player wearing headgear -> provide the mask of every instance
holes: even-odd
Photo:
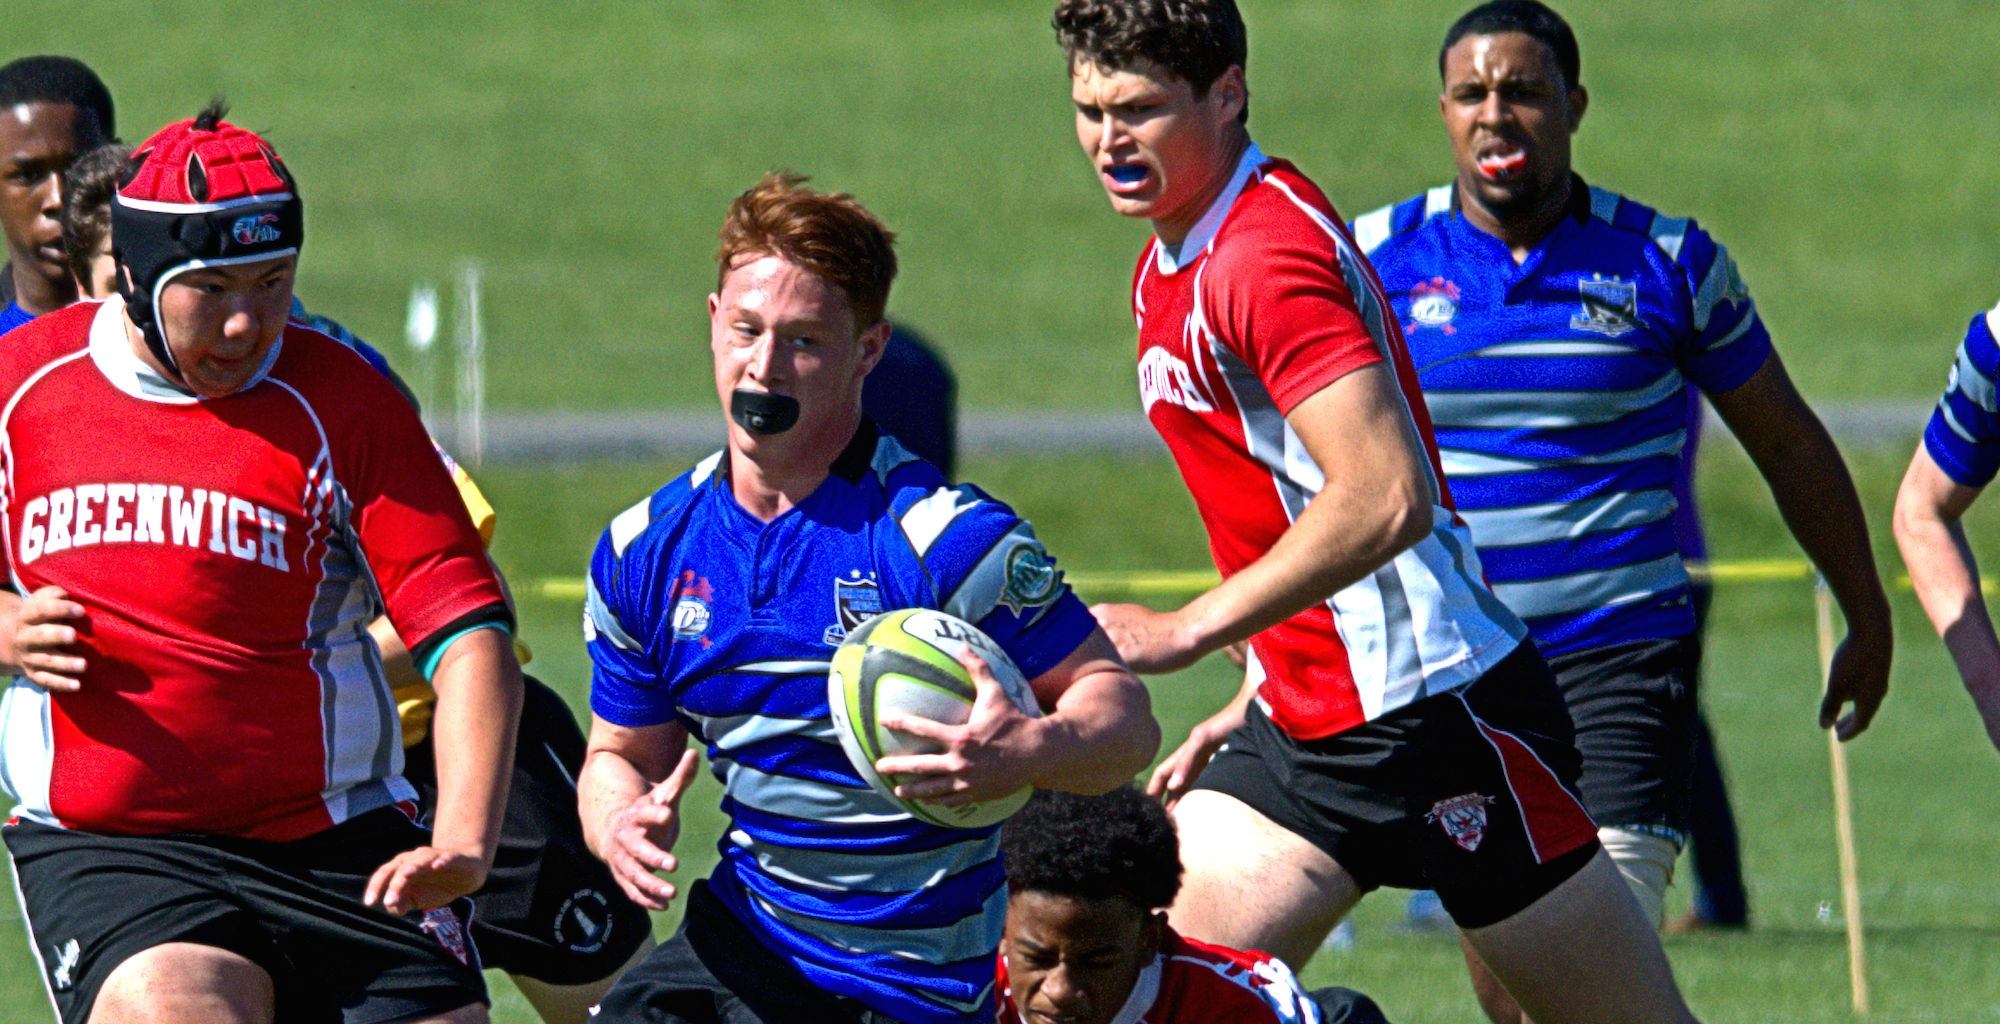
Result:
[[[1098,797],[1039,792],[1002,829],[1010,901],[999,961],[1002,1024],[1386,1024],[1375,1001],[1350,989],[1330,987],[1307,993],[1285,963],[1262,953],[1235,950],[1183,938],[1167,923],[1166,912],[1180,886],[1181,866],[1175,829],[1164,807],[1129,786]]]
[[[1787,524],[1827,580],[1849,623],[1819,710],[1820,724],[1848,740],[1866,728],[1885,694],[1891,650],[1890,620],[1858,500],[1837,448],[1795,390],[1731,257],[1700,227],[1584,182],[1571,167],[1572,139],[1588,107],[1575,37],[1563,18],[1536,0],[1495,0],[1467,11],[1446,33],[1439,53],[1440,107],[1458,171],[1454,182],[1356,220],[1354,236],[1380,272],[1391,315],[1403,326],[1437,433],[1445,474],[1498,596],[1526,621],[1564,691],[1583,756],[1581,791],[1605,844],[1655,928],[1686,826],[1699,652],[1688,577],[1670,516],[1692,385],[1707,395],[1767,481]],[[1496,986],[1485,984],[1482,998],[1496,1021],[1519,1017]]]
[[[0,68],[0,228],[4,228],[10,263],[6,282],[9,302],[0,313],[0,334],[76,300],[77,292],[64,258],[58,215],[62,200],[64,176],[74,158],[115,137],[114,107],[107,88],[87,66],[70,57],[33,56],[15,60]]]
[[[521,689],[503,593],[451,483],[408,403],[347,347],[286,320],[303,229],[301,201],[288,170],[259,136],[224,122],[214,109],[156,132],[132,157],[111,214],[122,297],[68,307],[19,329],[0,350],[0,447],[7,556],[26,598],[8,655],[26,674],[6,693],[0,767],[19,804],[4,833],[51,998],[64,1021],[485,1020],[483,979],[465,935],[461,899],[483,883],[495,846]],[[418,829],[389,688],[365,625],[385,609],[436,689],[440,785],[433,831]]]
[[[1382,885],[1436,889],[1446,910],[1543,1023],[1691,1020],[1654,936],[1603,852],[1575,792],[1577,758],[1561,697],[1520,621],[1495,598],[1441,476],[1423,396],[1380,284],[1322,193],[1290,164],[1264,156],[1247,133],[1246,32],[1231,0],[1063,0],[1053,18],[1068,64],[1078,139],[1114,209],[1154,226],[1133,277],[1141,397],[1200,507],[1223,583],[1175,611],[1111,604],[1093,610],[1138,671],[1170,671],[1235,641],[1251,641],[1247,693],[1164,761],[1153,781],[1175,804],[1187,877],[1170,915],[1176,929],[1196,939],[1273,953],[1297,968],[1362,894]]]
[[[487,967],[509,972],[521,992],[548,1024],[581,1024],[622,967],[651,946],[651,918],[619,890],[606,868],[585,848],[576,811],[575,775],[581,768],[585,739],[564,699],[538,680],[526,675],[523,709],[499,843],[487,882],[475,896],[469,932]],[[86,298],[104,299],[115,293],[110,246],[112,204],[130,148],[108,144],[77,159],[67,180],[62,215],[65,250]],[[435,805],[436,761],[430,726],[437,695],[415,664],[387,616],[370,622],[392,690],[405,748],[405,773],[429,807]],[[472,477],[440,448],[439,452],[482,543],[490,545],[498,516]],[[335,320],[309,315],[294,296],[291,317],[355,349],[372,366],[396,380],[382,356]],[[532,655],[517,638],[516,653],[524,667]]]
[[[2000,343],[2000,308],[1971,318],[1949,374],[1948,383],[1924,431],[1896,497],[1893,531],[1920,601],[1949,652],[1991,742],[2000,749],[2000,648],[1983,597],[1979,570],[1965,535],[1962,518],[2000,469]]]
[[[697,773],[690,736],[705,746],[729,821],[714,874],[691,887],[682,930],[612,988],[599,1015],[607,1021],[988,1023],[995,1013],[993,964],[1006,904],[997,827],[951,830],[919,821],[856,775],[836,742],[825,682],[833,654],[850,630],[881,611],[911,607],[939,608],[975,624],[1004,647],[1030,681],[1046,715],[1030,719],[1010,702],[983,662],[968,661],[979,695],[965,726],[885,718],[883,725],[942,743],[945,753],[881,758],[883,775],[907,775],[897,795],[953,803],[997,798],[1027,785],[1101,792],[1128,781],[1158,746],[1145,691],[1123,666],[1026,522],[974,486],[953,486],[862,415],[861,388],[890,334],[884,311],[896,266],[891,234],[853,198],[806,190],[797,177],[772,175],[734,201],[722,229],[717,290],[708,300],[717,395],[728,416],[727,447],[612,520],[591,562],[584,631],[595,667],[589,754],[579,785],[586,834],[634,899],[660,910],[679,890],[654,873],[675,871],[679,803]]]

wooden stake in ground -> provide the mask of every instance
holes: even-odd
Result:
[[[1869,1014],[1870,1002],[1866,973],[1865,943],[1848,767],[1845,747],[1834,730],[1828,730],[1844,920],[1847,934],[1852,1001],[1855,1012],[1861,1015]],[[1825,579],[1816,578],[1815,590],[1821,686],[1829,678],[1836,642],[1833,600]]]

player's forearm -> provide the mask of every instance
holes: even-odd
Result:
[[[1066,689],[1049,715],[1038,722],[1044,744],[1036,760],[1047,766],[1034,780],[1038,788],[1093,794],[1104,793],[1128,782],[1151,762],[1161,742],[1160,727],[1152,715],[1148,690],[1128,671],[1112,662],[1090,667]]]
[[[2000,685],[2000,650],[1979,585],[1979,570],[1958,518],[1906,484],[1898,498],[1892,528],[1920,604],[1949,651],[1962,678],[1974,693]]]
[[[593,715],[584,763],[577,777],[578,811],[587,847],[602,860],[607,858],[615,819],[666,777],[687,748],[688,734],[678,723],[637,729],[617,726]]]
[[[21,671],[21,654],[15,639],[20,623],[20,614],[23,598],[12,590],[0,590],[0,671],[17,674]]]
[[[1857,493],[1839,451],[1816,416],[1800,402],[1801,415],[1790,429],[1744,443],[1765,479],[1788,529],[1826,580],[1847,621],[1849,632],[1870,634],[1886,642],[1890,634],[1890,615]]]
[[[1425,477],[1409,471],[1360,491],[1323,490],[1265,555],[1187,605],[1181,613],[1195,645],[1204,653],[1257,634],[1367,577],[1430,533],[1435,498]]]
[[[475,854],[490,863],[496,849],[507,796],[523,694],[523,680],[507,633],[497,629],[479,629],[457,638],[443,654],[430,682],[439,696],[431,729],[437,767],[438,797],[433,826],[434,846]]]

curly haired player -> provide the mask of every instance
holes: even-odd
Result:
[[[1188,940],[1170,928],[1165,912],[1179,890],[1181,869],[1175,829],[1163,806],[1128,786],[1098,797],[1040,792],[1002,829],[1010,897],[999,963],[1002,1024],[1202,1024],[1387,1024],[1379,1008],[1366,996],[1338,986],[1305,993],[1288,967],[1274,957]]]

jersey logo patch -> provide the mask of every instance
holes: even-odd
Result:
[[[836,577],[834,581],[834,599],[838,622],[825,630],[822,639],[825,644],[837,647],[844,642],[848,633],[869,619],[886,611],[878,581],[872,572],[866,580],[862,578],[861,570],[852,570],[846,579]]]
[[[1439,824],[1448,836],[1459,846],[1468,852],[1475,851],[1483,840],[1488,822],[1486,806],[1494,802],[1494,797],[1471,793],[1436,802],[1425,817],[1426,822]]]
[[[55,965],[51,971],[52,988],[57,991],[67,991],[74,987],[73,973],[80,958],[80,942],[73,938],[63,945],[51,948],[55,956]]]
[[[1454,283],[1442,277],[1435,277],[1417,284],[1410,291],[1410,313],[1413,322],[1405,329],[1412,332],[1425,327],[1437,328],[1447,335],[1455,334],[1455,328],[1450,325],[1458,310],[1461,291]]]
[[[1053,561],[1038,544],[1019,543],[1009,551],[1005,560],[1006,582],[1000,597],[1001,602],[1017,615],[1027,608],[1045,605],[1055,598],[1061,584],[1061,576]]]
[[[675,585],[673,592],[672,628],[676,641],[701,640],[705,647],[710,643],[704,636],[711,620],[712,587],[704,577],[698,577],[693,570],[684,570]]]
[[[1569,324],[1572,329],[1592,332],[1616,338],[1637,329],[1639,323],[1635,282],[1593,274],[1590,278],[1578,280],[1581,305],[1580,311],[1571,318]]]

